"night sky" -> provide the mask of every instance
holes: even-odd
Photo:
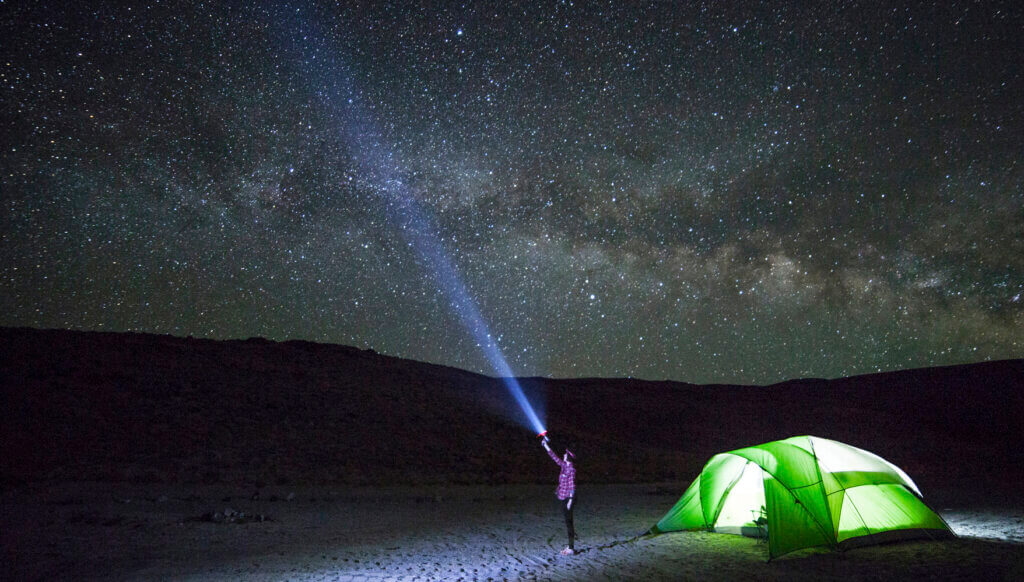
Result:
[[[798,377],[837,377],[888,370],[1024,357],[1024,51],[1024,17],[1020,3],[936,2],[908,9],[879,2],[519,2],[407,5],[379,1],[328,8],[312,3],[26,2],[0,3],[0,188],[0,325],[162,333],[221,339],[259,337],[339,343],[495,375],[476,337],[468,331],[438,264],[449,261],[516,375],[615,377],[763,384]]]

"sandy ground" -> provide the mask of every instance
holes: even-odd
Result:
[[[1003,507],[986,507],[975,498],[971,507],[953,498],[936,507],[961,537],[951,541],[916,541],[850,550],[843,554],[811,549],[768,564],[765,546],[752,539],[720,534],[680,533],[632,540],[670,507],[682,490],[682,484],[595,486],[585,489],[576,512],[580,554],[564,558],[557,553],[564,545],[564,526],[551,487],[523,486],[345,489],[247,488],[226,486],[155,486],[90,483],[26,487],[1,494],[5,578],[17,580],[265,580],[641,580],[716,579],[741,580],[877,580],[881,579],[1014,580],[1024,578],[1024,506],[1002,501]]]

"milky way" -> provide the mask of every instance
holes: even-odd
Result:
[[[394,185],[420,209],[514,371],[518,375],[632,377],[700,382],[767,383],[795,377],[834,377],[894,369],[1024,357],[1024,80],[1021,64],[1022,10],[1014,3],[943,2],[921,8],[887,7],[881,2],[750,3],[521,2],[405,5],[375,2],[327,8],[310,3],[147,3],[129,8],[113,3],[5,3],[0,33],[2,244],[0,263],[0,325],[164,333],[216,338],[302,339],[345,344],[492,374],[493,370],[395,211]]]

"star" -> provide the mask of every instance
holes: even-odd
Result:
[[[284,7],[121,9],[86,2],[67,8],[20,5],[6,21],[0,75],[7,102],[0,139],[0,188],[4,191],[0,262],[0,325],[149,332],[219,338],[299,339],[348,344],[396,356],[496,374],[483,345],[502,350],[513,373],[529,376],[604,376],[765,384],[799,376],[833,377],[874,371],[1022,357],[1024,270],[1018,166],[1024,131],[1023,72],[1003,65],[1018,43],[1011,19],[980,11],[898,12],[841,2],[819,11],[787,2],[750,8],[658,4],[547,6],[521,1],[488,8],[466,5]],[[459,312],[473,304],[492,339],[478,338]],[[461,287],[446,287],[438,273],[449,269]]]

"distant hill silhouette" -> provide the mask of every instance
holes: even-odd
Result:
[[[553,482],[555,469],[529,432],[512,420],[513,406],[500,380],[456,369],[395,358],[355,348],[298,341],[278,343],[260,339],[220,341],[141,334],[0,328],[2,479],[7,485],[37,480],[98,480],[195,483],[199,482],[393,484]],[[587,482],[689,481],[715,452],[800,434],[818,435],[868,449],[899,465],[920,483],[961,483],[981,476],[1012,484],[1024,477],[1020,430],[1024,420],[1024,359],[896,372],[832,380],[800,380],[763,387],[688,384],[617,379],[521,379],[523,387],[545,397],[549,428],[556,446],[572,440],[580,454],[580,479]]]

